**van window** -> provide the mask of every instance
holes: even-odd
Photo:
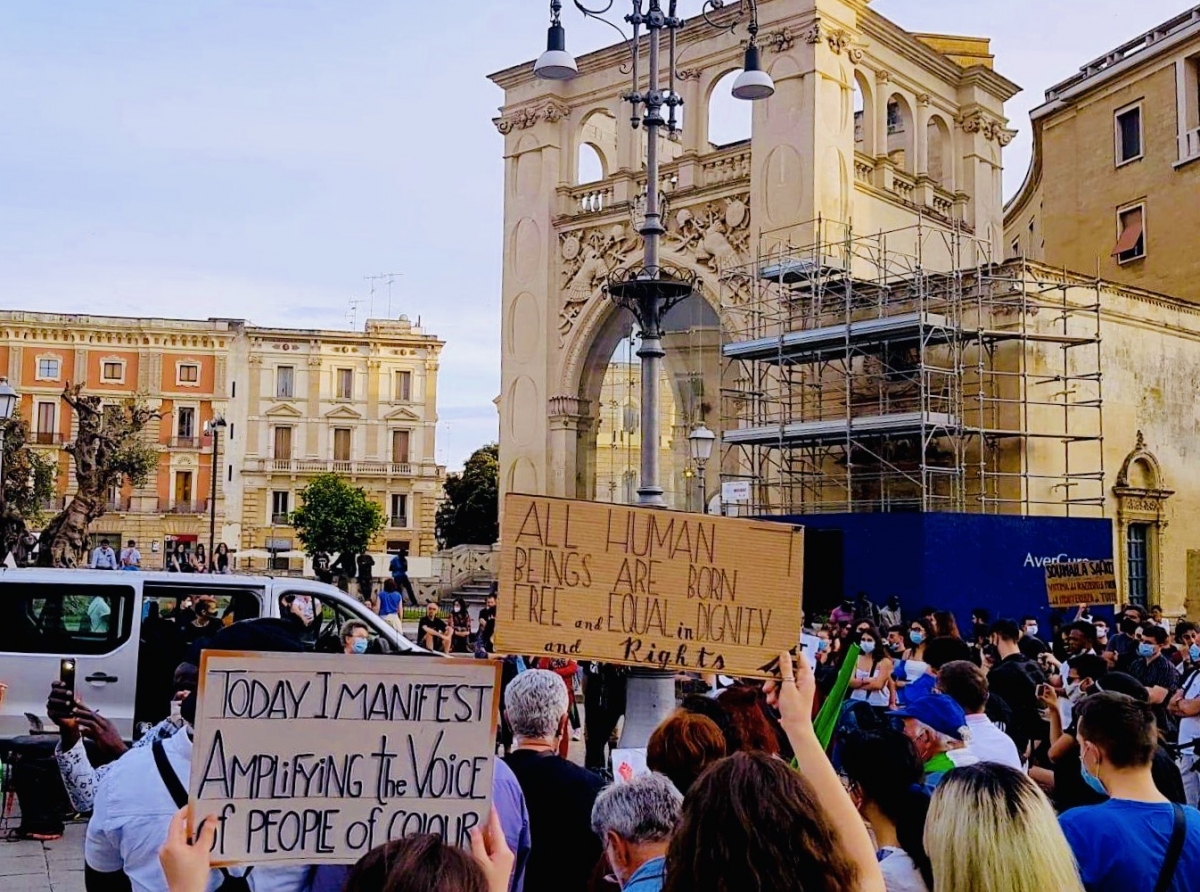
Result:
[[[135,593],[133,587],[117,585],[80,586],[78,593],[62,594],[62,584],[7,583],[0,586],[0,651],[15,653],[102,655],[115,651],[131,638]]]
[[[280,596],[281,600],[293,596],[310,599],[317,622],[312,623],[305,637],[309,645],[320,652],[342,652],[340,634],[341,627],[347,620],[361,618],[347,606],[332,600],[328,600],[303,592],[285,592]],[[368,625],[372,639],[377,635]],[[281,605],[281,611],[285,608]]]
[[[197,586],[160,585],[149,583],[144,586],[144,598],[147,603],[157,603],[159,617],[177,620],[181,602],[186,598],[212,597],[216,602],[218,619],[231,622],[261,617],[262,591],[237,589],[222,586],[209,589]]]

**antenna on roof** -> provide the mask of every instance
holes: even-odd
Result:
[[[392,287],[397,277],[403,276],[403,273],[380,273],[380,274],[364,276],[364,280],[370,282],[369,295],[370,304],[369,309],[370,317],[374,318],[374,302],[377,282],[384,282],[387,286],[387,318],[392,319]]]

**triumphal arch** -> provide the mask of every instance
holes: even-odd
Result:
[[[753,278],[775,255],[803,253],[803,246],[870,235],[886,246],[889,233],[933,231],[966,236],[972,246],[971,264],[1002,256],[1001,150],[1012,138],[1003,107],[1018,87],[994,71],[987,39],[911,33],[873,11],[868,0],[759,0],[763,66],[775,81],[775,95],[753,105],[749,137],[729,143],[713,136],[722,101],[744,57],[746,31],[714,28],[697,16],[681,31],[675,90],[684,99],[682,132],[660,143],[664,171],[657,187],[667,206],[663,260],[698,273],[698,292],[668,316],[662,414],[662,483],[676,508],[690,495],[687,432],[700,422],[722,434],[722,400],[733,386],[720,347],[731,330],[752,328]],[[619,43],[578,59],[579,76],[569,81],[539,81],[528,61],[491,76],[505,96],[495,124],[504,141],[505,176],[500,423],[501,490],[632,502],[638,458],[635,366],[625,345],[638,334],[630,319],[607,299],[602,286],[613,271],[639,262],[638,212],[646,194],[644,131],[629,127],[629,46]],[[710,18],[731,25],[739,4],[730,2]]]

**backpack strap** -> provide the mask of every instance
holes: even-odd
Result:
[[[1154,892],[1166,892],[1172,886],[1184,845],[1186,834],[1186,814],[1182,806],[1173,803],[1174,821],[1172,833],[1163,865],[1154,888]]]
[[[182,808],[188,805],[189,798],[186,790],[168,760],[162,740],[155,740],[152,745],[153,756],[160,776],[177,807]]]

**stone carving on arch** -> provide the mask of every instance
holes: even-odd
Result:
[[[660,247],[662,263],[678,267],[694,269],[700,274],[703,294],[716,311],[720,311],[723,274],[749,263],[750,211],[748,193],[709,201],[667,212],[667,230]],[[585,312],[603,301],[603,287],[611,272],[639,262],[642,250],[641,238],[630,223],[616,222],[594,228],[564,232],[559,237],[561,286],[563,294],[559,315],[560,347],[572,341],[568,364],[590,345],[590,340],[571,336]],[[750,298],[750,281],[726,275],[724,289],[734,305],[744,305]]]
[[[1116,478],[1113,493],[1117,500],[1116,524],[1117,550],[1122,580],[1128,580],[1128,554],[1124,544],[1127,540],[1130,524],[1140,524],[1150,528],[1147,537],[1148,595],[1152,604],[1161,600],[1162,558],[1168,522],[1166,502],[1175,492],[1167,488],[1160,462],[1147,445],[1143,432],[1138,430],[1134,447],[1124,460]]]

